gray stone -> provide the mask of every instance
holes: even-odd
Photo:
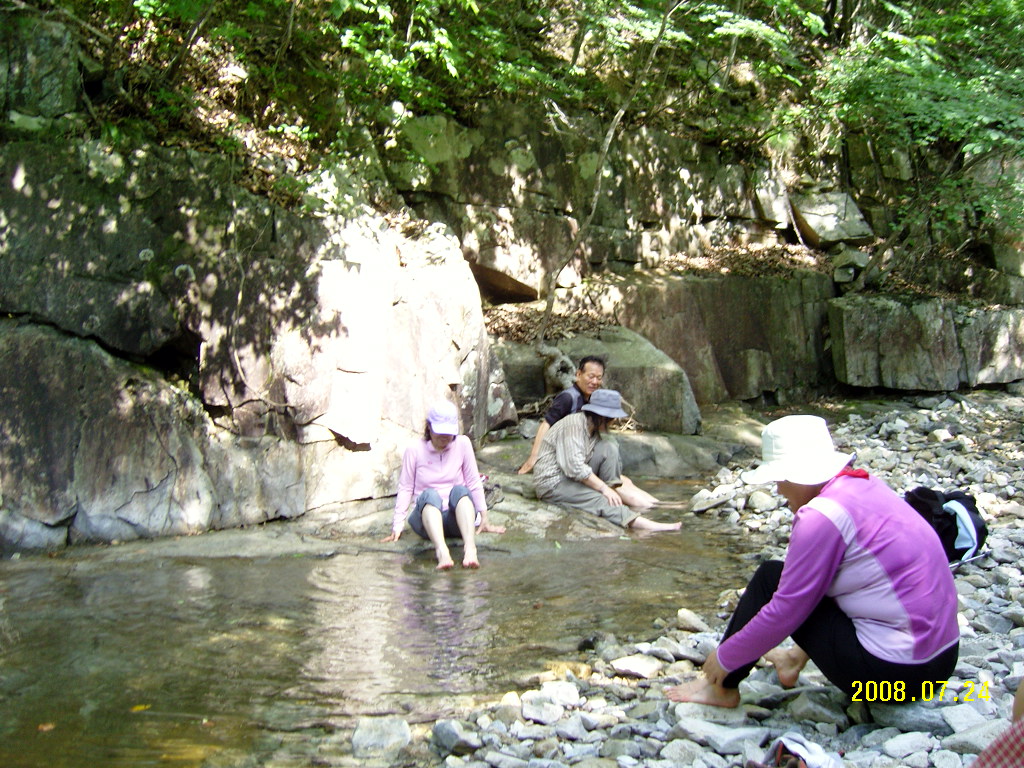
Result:
[[[951,706],[946,706],[941,708],[941,713],[943,718],[948,724],[954,733],[958,733],[979,725],[985,723],[987,719],[978,712],[974,707],[969,704],[959,704]]]
[[[557,735],[561,738],[573,741],[582,741],[587,739],[589,733],[584,722],[583,716],[578,712],[572,714],[570,717],[558,722],[555,728]]]
[[[633,740],[626,738],[616,739],[612,738],[603,742],[600,748],[600,756],[610,758],[619,758],[623,757],[638,758],[641,754],[640,746]]]
[[[561,718],[564,712],[563,706],[551,700],[549,696],[540,691],[526,691],[522,696],[522,715],[525,719],[546,725],[556,722]]]
[[[678,628],[688,632],[709,632],[710,628],[702,618],[692,610],[685,608],[680,608],[676,614],[676,625]]]
[[[982,751],[1008,727],[1009,723],[1005,720],[993,720],[945,737],[941,739],[941,748],[960,754],[976,754]]]
[[[701,720],[711,723],[737,726],[743,724],[747,719],[744,711],[740,708],[725,708],[690,702],[682,702],[674,705],[673,713],[677,721],[686,720]]]
[[[941,715],[941,707],[930,706],[917,702],[896,705],[875,703],[870,705],[870,711],[873,718],[876,723],[883,726],[893,726],[904,732],[915,731],[929,732],[937,736],[947,735],[953,731]]]
[[[1007,634],[1014,625],[1012,621],[1008,618],[988,611],[985,611],[978,614],[970,623],[972,627],[980,632],[992,634]]]
[[[670,733],[671,738],[685,738],[710,747],[721,755],[739,754],[744,749],[744,742],[751,741],[762,745],[769,737],[770,733],[769,729],[750,726],[733,726],[711,723],[697,718],[687,717],[679,720]]]
[[[484,754],[483,758],[486,763],[494,768],[527,768],[529,761],[497,750],[489,750]]]
[[[755,490],[747,499],[747,506],[755,512],[764,512],[776,509],[779,505],[778,499],[774,496],[762,490]]]
[[[928,733],[914,732],[901,734],[885,741],[882,745],[884,752],[891,757],[900,758],[905,758],[915,752],[926,752],[933,747],[933,739]]]
[[[465,755],[473,752],[483,746],[479,734],[462,721],[450,719],[437,720],[432,729],[432,737],[434,742],[443,754]]]
[[[931,764],[928,751],[917,751],[899,758],[903,768],[930,768]]]
[[[576,707],[580,702],[580,696],[578,687],[574,683],[567,681],[549,681],[542,683],[540,691],[542,695],[546,697],[552,702],[564,707]]]
[[[634,677],[649,678],[656,676],[664,666],[663,662],[651,656],[644,654],[635,654],[612,660],[611,664],[617,673]]]
[[[527,768],[567,768],[567,764],[559,760],[551,759],[531,758],[527,764]]]
[[[808,691],[799,695],[790,703],[789,708],[791,715],[798,721],[805,720],[818,723],[834,723],[842,727],[848,726],[848,720],[840,703],[836,701],[829,691]]]
[[[538,741],[548,738],[553,732],[551,725],[534,724],[521,721],[514,722],[509,731],[512,736],[522,741]]]
[[[363,717],[358,720],[352,739],[352,747],[354,756],[363,758],[382,755],[399,751],[411,742],[411,731],[407,722],[399,717]]]
[[[690,765],[702,754],[703,750],[700,744],[688,739],[674,739],[665,744],[660,754],[663,759],[667,760],[676,765]]]
[[[930,758],[933,768],[963,768],[963,762],[959,754],[948,750],[941,749],[933,751],[930,755]]]
[[[880,746],[887,741],[898,736],[902,730],[894,726],[883,726],[864,735],[861,740],[861,745],[869,747],[876,746]]]

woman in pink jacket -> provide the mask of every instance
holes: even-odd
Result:
[[[454,563],[445,538],[461,538],[464,543],[462,567],[477,568],[479,564],[475,535],[482,532],[503,533],[506,528],[489,524],[482,482],[469,437],[459,434],[457,407],[450,402],[442,401],[430,408],[423,438],[417,440],[406,449],[400,475],[391,533],[382,542],[391,542],[399,539],[407,517],[411,527],[420,536],[434,545],[439,570],[451,569]],[[415,503],[410,514],[410,504],[415,497]]]
[[[881,684],[894,693],[890,701],[912,701],[930,682],[946,680],[955,668],[958,652],[957,595],[945,553],[934,529],[883,481],[849,465],[854,455],[836,451],[823,418],[796,414],[769,423],[762,432],[762,465],[742,477],[748,484],[774,482],[795,515],[785,561],[765,561],[757,571],[740,600],[718,648],[704,661],[703,678],[666,690],[667,698],[735,708],[740,702],[738,684],[762,656],[775,665],[780,684],[791,688],[808,660],[813,660],[822,673],[846,694],[875,690]],[[796,646],[777,647],[788,636]]]

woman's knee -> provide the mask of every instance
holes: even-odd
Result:
[[[417,497],[416,504],[422,508],[424,508],[429,505],[437,509],[441,509],[443,503],[438,491],[434,489],[426,489]]]
[[[449,495],[449,508],[456,511],[460,505],[468,504],[471,506],[473,504],[469,489],[463,485],[455,485],[452,489]]]
[[[768,588],[773,592],[777,589],[784,566],[784,562],[779,560],[767,560],[760,564],[750,581],[750,585],[756,584]]]
[[[422,524],[426,527],[441,525],[443,522],[443,513],[438,507],[431,504],[425,504],[422,508],[420,514]]]

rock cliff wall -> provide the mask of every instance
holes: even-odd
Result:
[[[0,547],[21,548],[194,532],[301,514],[309,509],[393,493],[403,446],[421,431],[430,401],[449,396],[461,405],[464,429],[475,438],[516,420],[515,408],[484,328],[479,291],[455,239],[439,228],[419,228],[415,236],[365,210],[359,219],[291,214],[245,192],[230,177],[229,165],[209,156],[149,146],[125,154],[89,141],[59,148],[39,142],[11,142],[0,147],[0,200],[4,229],[0,257],[0,389],[8,406],[0,416]]]

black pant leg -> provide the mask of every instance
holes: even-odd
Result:
[[[769,560],[761,564],[749,582],[728,624],[723,637],[723,641],[746,626],[771,599],[778,588],[784,562],[776,560]],[[739,684],[750,672],[757,660],[729,673],[723,682],[725,688],[736,688]]]

